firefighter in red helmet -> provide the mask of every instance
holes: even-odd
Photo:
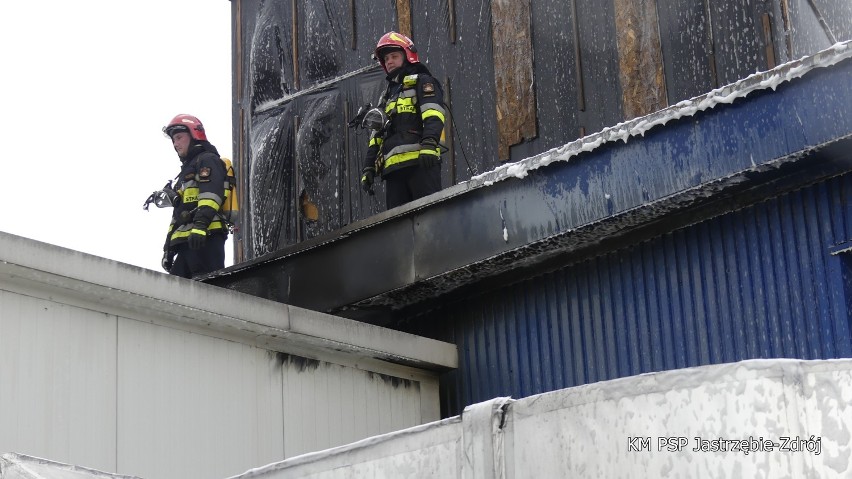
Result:
[[[388,86],[378,107],[377,114],[383,111],[382,128],[375,128],[370,140],[361,179],[362,188],[371,195],[375,176],[380,173],[386,184],[386,202],[389,209],[428,195],[441,190],[441,168],[439,143],[444,126],[445,116],[442,87],[426,67],[420,62],[418,53],[411,39],[397,32],[389,32],[381,37],[377,44],[374,56],[387,74]]]
[[[228,230],[218,214],[225,197],[224,187],[226,176],[225,168],[218,151],[208,140],[203,126],[199,119],[191,115],[182,114],[175,116],[162,130],[170,138],[182,165],[181,171],[176,180],[174,190],[177,194],[173,203],[174,209],[164,247],[162,267],[171,274],[189,278],[224,268],[224,248]]]

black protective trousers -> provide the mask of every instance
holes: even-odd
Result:
[[[384,176],[386,192],[386,208],[390,209],[431,194],[441,190],[441,168],[440,163],[429,167],[418,164],[396,170]]]
[[[187,278],[206,274],[224,268],[226,235],[214,233],[208,236],[203,247],[197,250],[193,250],[185,243],[178,246],[174,263],[170,271],[170,274]]]

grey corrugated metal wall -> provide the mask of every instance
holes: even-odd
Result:
[[[808,359],[852,357],[848,308],[850,264],[844,253],[832,256],[831,248],[852,238],[852,176],[845,175],[642,243],[469,298],[399,325],[400,329],[457,343],[460,350],[460,368],[442,378],[442,416],[458,414],[465,405],[499,396],[523,397],[541,392],[641,373],[754,358],[782,357]]]

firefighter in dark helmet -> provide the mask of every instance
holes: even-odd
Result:
[[[203,125],[197,117],[181,114],[176,116],[162,130],[171,140],[182,166],[174,187],[176,198],[173,203],[174,209],[165,244],[162,265],[170,274],[190,278],[224,268],[224,249],[228,231],[227,227],[218,214],[225,197],[225,186],[226,174],[224,165],[217,150],[207,139]]]
[[[419,58],[417,51],[412,41],[404,35],[394,32],[389,32],[381,37],[375,50],[375,56],[387,74],[388,85],[377,111],[385,113],[381,120],[384,126],[375,129],[369,143],[361,178],[361,183],[364,190],[371,194],[375,176],[380,173],[386,184],[386,204],[389,209],[441,190],[441,171],[439,142],[442,136],[445,118],[442,88]]]

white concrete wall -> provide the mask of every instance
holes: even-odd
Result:
[[[852,360],[808,361],[778,359],[758,360],[656,373],[571,388],[517,400],[502,398],[467,407],[462,416],[372,438],[327,451],[305,455],[246,472],[236,478],[303,478],[322,479],[356,477],[387,478],[600,478],[667,477],[738,478],[751,477],[820,478],[852,478]]]
[[[439,419],[437,372],[457,366],[455,346],[306,310],[0,233],[0,452],[15,452],[147,479],[174,478],[220,478],[284,458],[351,442],[363,438]]]

